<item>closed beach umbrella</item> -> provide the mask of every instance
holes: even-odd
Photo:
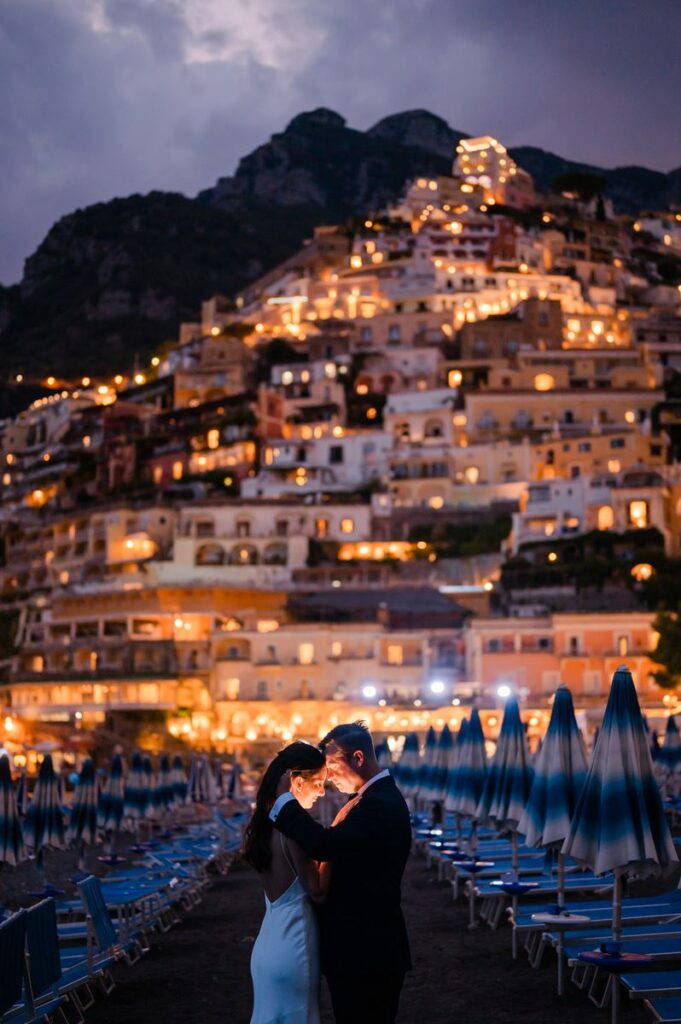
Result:
[[[8,757],[1,757],[0,762],[0,863],[5,863],[14,866],[26,859],[27,855],[25,849],[21,825],[16,806],[15,796],[12,784],[9,761]]]
[[[98,797],[93,762],[89,758],[84,761],[74,792],[70,819],[67,831],[67,838],[69,842],[82,843],[93,845],[97,840],[97,821]]]
[[[417,785],[417,778],[420,762],[419,746],[417,734],[412,732],[406,736],[399,760],[396,766],[396,780],[406,801],[411,802],[416,795]]]
[[[465,741],[469,723],[465,717],[462,721],[453,746],[448,774],[446,791],[444,801],[444,806],[446,811],[454,811],[457,794],[458,779],[462,750]]]
[[[171,769],[171,778],[173,794],[173,806],[183,805],[187,801],[188,787],[187,778],[182,759],[179,754],[174,756]]]
[[[121,827],[124,814],[124,788],[123,763],[120,755],[115,755],[112,759],[108,778],[101,791],[99,800],[98,813],[98,824],[101,829],[108,832],[118,831]]]
[[[235,758],[228,775],[228,779],[226,785],[226,796],[233,800],[238,800],[243,796],[241,779],[243,771],[242,767],[239,761]]]
[[[501,831],[510,831],[515,835],[532,787],[533,773],[525,733],[520,717],[518,703],[514,698],[509,698],[506,703],[503,721],[495,753],[475,815],[480,822],[489,822]]]
[[[449,727],[445,723],[439,736],[429,782],[430,790],[430,798],[435,801],[444,801],[446,795],[449,772],[454,748],[454,741]]]
[[[171,768],[168,756],[164,754],[160,758],[159,770],[157,773],[155,786],[152,795],[152,803],[157,815],[162,816],[171,810],[174,804],[174,797],[171,773]]]
[[[386,739],[383,740],[375,746],[375,753],[379,766],[382,770],[392,768],[393,764],[389,746]]]
[[[555,847],[563,843],[569,831],[573,814],[587,774],[586,754],[582,737],[576,722],[571,692],[564,685],[556,691],[549,725],[534,766],[534,778],[529,798],[518,824],[518,830],[524,837],[528,846]]]
[[[437,747],[437,735],[432,725],[427,731],[425,743],[418,771],[417,780],[417,796],[419,800],[426,801],[430,800],[430,781],[431,771],[434,765]]]
[[[529,846],[546,847],[559,850],[569,832],[572,818],[587,775],[586,753],[582,737],[576,722],[571,692],[562,685],[555,694],[550,723],[534,765],[535,774],[530,795],[517,828]],[[558,851],[558,885],[557,902],[560,913],[564,907],[564,855]],[[563,995],[563,979],[562,930],[559,931],[558,966],[558,994]]]
[[[49,847],[63,848],[65,840],[65,833],[58,781],[53,767],[51,755],[46,754],[41,764],[38,777],[27,813],[24,828],[24,837],[26,844],[37,855]]]
[[[533,772],[524,728],[521,721],[517,701],[512,697],[507,700],[501,729],[494,757],[487,776],[476,814],[480,822],[490,822],[501,831],[510,831],[512,844],[512,868],[515,875],[518,870],[518,823],[524,811],[533,782]],[[517,954],[517,933],[514,928],[512,936],[512,952],[514,959]],[[518,899],[514,894],[513,901],[515,911]]]
[[[456,813],[466,817],[475,818],[478,806],[484,789],[488,770],[484,736],[478,710],[474,708],[466,725],[456,768],[456,780],[453,795],[450,796],[449,809]]]
[[[156,785],[151,759],[148,755],[143,757],[142,768],[144,783],[143,789],[144,799],[143,817],[147,818],[154,818],[156,815],[156,810],[153,798]]]
[[[147,783],[141,755],[137,752],[133,757],[124,788],[124,817],[133,823],[139,822],[144,816],[146,810],[148,799]]]
[[[17,812],[21,817],[25,816],[30,802],[28,790],[27,770],[23,768],[20,774],[16,790],[16,802]]]
[[[621,877],[630,872],[642,877],[671,871],[679,863],[665,816],[660,793],[654,778],[650,749],[632,677],[626,666],[620,666],[614,676],[603,722],[584,786],[577,803],[570,830],[562,849],[564,853],[587,865],[597,874],[614,871],[612,935],[615,941],[619,941],[621,930]],[[619,1018],[619,985],[613,985],[613,1022]]]
[[[670,715],[667,720],[664,739],[661,751],[661,760],[663,772],[663,782],[667,796],[671,797],[676,795],[678,791],[679,774],[681,767],[681,737],[674,716]]]

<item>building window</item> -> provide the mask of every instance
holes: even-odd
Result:
[[[598,530],[607,530],[612,529],[614,522],[614,514],[611,506],[601,506],[598,510],[597,520]]]
[[[369,326],[363,326],[360,331],[360,340],[363,342],[372,342],[372,328]]]
[[[353,518],[344,517],[341,521],[341,532],[348,534],[354,532],[355,527]]]
[[[267,681],[263,680],[259,680],[257,683],[256,692],[256,699],[260,700],[264,700],[268,699],[268,686]]]
[[[394,343],[401,341],[401,329],[399,325],[390,325],[388,329],[388,341]]]
[[[476,484],[479,480],[480,476],[480,472],[478,466],[468,466],[464,471],[464,478],[468,484]]]
[[[344,449],[342,445],[332,445],[329,450],[329,464],[342,464],[344,461]]]
[[[617,650],[618,656],[623,657],[627,656],[629,653],[629,638],[625,635],[621,635],[617,637]]]
[[[342,656],[342,643],[339,641],[333,641],[331,645],[331,657],[338,658]]]
[[[289,524],[288,520],[284,519],[276,521],[276,535],[280,537],[284,537],[288,536]]]
[[[298,646],[298,662],[302,665],[309,665],[313,663],[314,659],[314,645],[310,643],[300,643]]]
[[[324,518],[317,518],[315,521],[315,534],[318,539],[325,539],[328,535],[328,531],[329,521]]]
[[[236,536],[240,538],[249,537],[250,535],[250,521],[243,519],[238,519],[236,525]]]
[[[387,649],[387,660],[389,665],[403,665],[403,647],[399,644],[390,644]]]
[[[628,518],[629,524],[637,528],[646,528],[649,524],[649,519],[648,504],[647,500],[637,499],[628,502]]]
[[[182,479],[183,473],[183,463],[180,461],[175,461],[172,466],[172,475],[173,479],[177,481]]]
[[[571,655],[578,655],[580,651],[580,646],[579,637],[573,636],[568,637],[568,653]]]
[[[207,432],[207,445],[209,449],[216,449],[219,447],[220,439],[220,433],[218,429],[212,429]]]

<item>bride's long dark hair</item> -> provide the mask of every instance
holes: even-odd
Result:
[[[276,755],[265,771],[260,782],[256,797],[255,808],[244,833],[242,852],[243,859],[259,872],[265,871],[270,865],[272,857],[271,848],[272,823],[268,817],[275,799],[277,787],[282,775],[289,770],[293,776],[311,777],[325,766],[325,757],[319,749],[304,741],[296,741],[283,749]]]

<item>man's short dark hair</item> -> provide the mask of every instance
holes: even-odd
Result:
[[[367,757],[375,757],[375,753],[373,741],[370,731],[364,721],[356,721],[358,722],[341,724],[335,727],[326,734],[319,744],[320,749],[325,752],[327,745],[332,742],[339,747],[348,759],[356,751],[361,751]]]

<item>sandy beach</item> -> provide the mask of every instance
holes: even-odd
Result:
[[[468,931],[466,905],[452,902],[448,886],[438,882],[420,858],[411,857],[405,877],[404,901],[415,965],[405,984],[398,1021],[402,1024],[491,1024],[558,1024],[585,1024],[608,1020],[608,1012],[595,1009],[581,992],[569,985],[562,1000],[555,995],[555,962],[548,956],[542,969],[532,970],[522,952],[516,963],[510,957],[510,929]],[[218,878],[201,906],[187,916],[183,924],[157,939],[142,963],[133,968],[117,967],[118,986],[112,995],[88,1013],[88,1024],[140,1024],[161,1019],[173,1024],[249,1024],[251,1005],[249,958],[263,912],[262,895],[256,874],[242,865],[234,865],[226,878]],[[647,1024],[651,1017],[640,1005],[624,1004],[626,1024]],[[332,1024],[328,998],[324,995],[323,1024]],[[670,879],[661,888],[672,887],[677,879]]]

